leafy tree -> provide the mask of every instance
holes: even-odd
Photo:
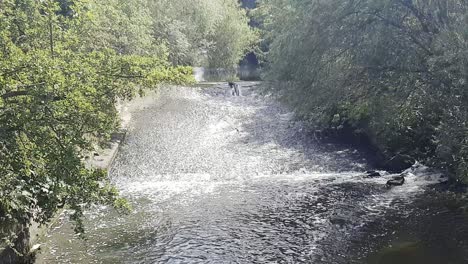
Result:
[[[232,67],[240,61],[247,51],[251,49],[256,37],[253,31],[249,26],[246,13],[235,0],[171,0],[152,1],[151,8],[154,20],[154,35],[161,43],[165,43],[169,50],[169,57],[171,62],[176,65],[191,65],[215,67]]]
[[[227,13],[217,24],[211,39],[213,44],[208,55],[208,63],[211,68],[234,68],[245,54],[250,45],[255,41],[255,36],[252,31],[248,26],[248,20],[243,10],[234,10],[233,6],[233,12]]]
[[[468,109],[467,84],[467,14],[468,2],[464,0],[434,1],[402,0],[392,1],[388,0],[370,1],[335,0],[325,1],[263,0],[256,13],[265,31],[264,37],[271,47],[267,57],[269,67],[266,78],[276,83],[272,89],[285,101],[294,107],[298,114],[320,128],[327,128],[333,131],[345,131],[368,136],[387,161],[384,166],[396,168],[415,159],[428,162],[445,169],[451,175],[467,179],[467,114]]]
[[[90,10],[89,15],[92,16],[93,22],[88,24],[90,26],[79,28],[88,41],[87,46],[93,49],[109,48],[114,50],[121,54],[129,54],[167,56],[166,48],[153,37],[152,32],[154,23],[150,9],[149,1],[145,0],[134,0],[130,1],[120,0],[90,0],[85,7]]]
[[[141,87],[152,87],[163,82],[179,84],[192,82],[192,70],[188,67],[171,67],[164,56],[143,56],[144,44],[127,42],[106,36],[111,45],[103,44],[90,47],[89,35],[86,29],[95,27],[94,9],[87,2],[75,1],[26,1],[4,0],[0,2],[0,211],[1,239],[14,251],[24,256],[28,253],[27,245],[15,244],[15,238],[26,238],[31,221],[46,223],[60,207],[67,206],[74,210],[72,217],[76,222],[76,232],[83,232],[81,218],[86,207],[95,203],[108,204],[124,211],[128,206],[125,201],[118,197],[118,192],[108,183],[106,171],[85,167],[83,156],[101,142],[108,140],[111,133],[119,127],[119,120],[115,105],[118,99],[131,99]]]

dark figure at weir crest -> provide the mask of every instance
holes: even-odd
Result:
[[[229,87],[232,89],[232,95],[235,96],[240,96],[240,85],[238,83],[232,82],[228,82]]]

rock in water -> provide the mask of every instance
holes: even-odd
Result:
[[[396,186],[400,186],[404,184],[405,180],[404,176],[402,175],[398,176],[396,176],[392,178],[393,179],[387,181],[386,185],[388,186],[386,187]]]
[[[371,178],[376,177],[380,177],[381,175],[379,172],[375,171],[367,171],[366,174],[367,172],[367,176],[365,177]]]

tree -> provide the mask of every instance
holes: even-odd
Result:
[[[267,59],[269,67],[266,78],[277,83],[272,88],[285,101],[294,107],[298,114],[320,128],[366,135],[387,161],[384,166],[395,169],[416,159],[436,165],[447,170],[450,175],[467,179],[467,112],[468,108],[467,85],[467,14],[468,2],[464,0],[436,1],[401,0],[361,1],[342,0],[320,1],[266,0],[261,2],[257,12],[265,31],[265,38],[271,44]]]
[[[81,33],[88,41],[87,46],[93,49],[109,48],[114,50],[120,54],[129,54],[159,56],[167,56],[166,47],[160,43],[153,37],[152,32],[154,23],[148,0],[134,0],[130,1],[118,0],[91,0],[84,7],[90,11],[88,15],[92,16],[93,23],[88,23],[88,27],[80,27]]]
[[[123,210],[129,207],[125,201],[119,198],[116,189],[109,184],[106,171],[85,167],[83,156],[101,142],[108,140],[110,135],[120,124],[115,104],[118,99],[131,99],[141,87],[153,87],[157,84],[165,82],[177,84],[192,82],[192,70],[188,67],[171,67],[164,56],[142,56],[144,48],[138,43],[128,43],[113,37],[108,37],[111,49],[106,48],[107,44],[91,46],[86,32],[86,28],[93,28],[96,21],[89,4],[81,1],[26,1],[4,0],[0,2],[0,213],[1,238],[12,250],[25,257],[28,252],[27,245],[19,244],[26,238],[31,221],[46,223],[59,208],[66,206],[74,210],[72,217],[76,222],[76,231],[82,233],[81,217],[85,208],[94,203],[109,204]]]
[[[227,64],[231,67],[238,63],[249,49],[253,46],[256,36],[253,30],[249,27],[246,13],[235,0],[175,0],[171,1],[165,0],[152,1],[151,8],[154,20],[153,26],[155,38],[168,47],[170,61],[175,65],[185,65],[218,67]]]
[[[249,22],[245,18],[238,23],[239,18],[232,14],[229,14],[220,21],[217,25],[214,33],[212,37],[213,43],[208,59],[210,67],[215,68],[228,68],[226,69],[234,68],[245,54],[247,49],[246,44],[252,43],[253,39],[253,35],[250,33],[250,29],[244,26]]]

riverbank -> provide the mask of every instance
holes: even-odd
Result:
[[[468,184],[464,181],[456,177],[447,170],[434,163],[434,161],[427,157],[423,158],[406,153],[385,152],[382,148],[386,146],[379,146],[374,139],[370,135],[365,133],[366,129],[353,128],[348,126],[344,126],[338,129],[336,128],[327,128],[314,131],[314,137],[322,141],[334,144],[347,144],[356,148],[361,152],[366,154],[371,165],[373,167],[378,170],[382,170],[394,173],[400,173],[416,164],[422,162],[426,165],[441,172],[448,180],[442,185],[438,186],[439,191],[444,191],[443,190],[462,194],[468,192]]]

